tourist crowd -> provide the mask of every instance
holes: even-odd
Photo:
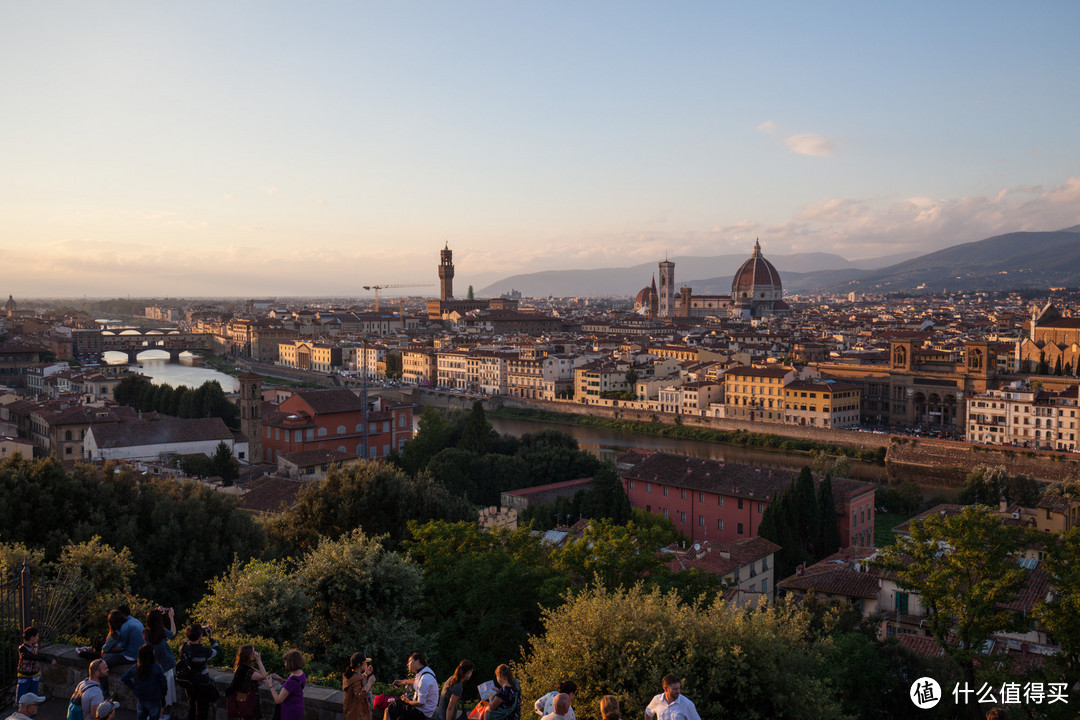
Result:
[[[109,676],[113,668],[123,668],[120,680],[135,696],[138,720],[170,720],[169,712],[176,704],[178,686],[187,695],[187,720],[209,720],[210,712],[220,698],[218,687],[209,674],[210,663],[222,651],[210,627],[194,623],[184,630],[186,638],[177,658],[168,642],[177,633],[173,608],[158,607],[148,613],[145,625],[122,606],[108,613],[109,634],[99,649],[79,648],[84,656],[99,655],[90,662],[88,678],[78,684],[68,703],[67,720],[113,720],[119,705],[109,692]],[[422,653],[413,653],[407,660],[408,678],[393,680],[393,686],[405,689],[401,696],[372,693],[375,677],[371,659],[361,652],[351,656],[342,678],[344,720],[522,720],[521,688],[508,664],[496,666],[493,681],[479,685],[481,701],[468,711],[463,703],[464,687],[474,675],[474,663],[463,659],[441,687]],[[285,677],[267,671],[253,644],[239,646],[233,666],[233,678],[225,690],[225,709],[228,720],[262,720],[258,688],[266,686],[274,703],[274,720],[304,720],[305,658],[299,650],[290,650],[283,655]],[[57,663],[39,652],[40,633],[33,627],[25,629],[18,651],[17,710],[8,720],[33,720],[44,697],[38,694],[42,663]],[[662,679],[663,692],[655,696],[645,709],[646,720],[700,720],[693,703],[682,695],[679,677],[669,674]],[[568,679],[533,703],[533,712],[543,720],[577,720],[572,706],[578,686]],[[608,694],[599,701],[602,720],[621,720],[618,699]]]

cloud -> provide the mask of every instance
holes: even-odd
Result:
[[[267,195],[273,195],[277,194],[279,188],[275,187],[271,187],[266,189],[266,191],[265,191]]]
[[[226,194],[223,196],[225,200],[235,200],[237,196],[234,194]]]
[[[771,135],[775,133],[777,129],[777,125],[773,121],[770,120],[763,122],[756,126],[756,130],[761,133]]]
[[[820,135],[812,134],[800,134],[787,137],[785,143],[788,149],[797,154],[815,156],[830,156],[835,154],[837,149],[835,141]]]
[[[327,201],[325,199],[313,200],[309,200],[305,201],[310,205],[315,206],[323,206],[327,205]]]

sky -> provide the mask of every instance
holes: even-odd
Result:
[[[363,284],[437,284],[438,251],[448,242],[457,267],[456,288],[530,271],[625,266],[671,257],[749,252],[758,237],[766,256],[821,250],[856,259],[935,249],[1017,230],[1054,230],[1080,224],[1080,67],[1076,51],[1079,2],[649,2],[293,1],[256,0],[95,2],[35,0],[0,7],[0,296],[367,296]],[[433,295],[437,287],[399,291]]]

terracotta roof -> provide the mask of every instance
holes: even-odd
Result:
[[[326,463],[341,462],[357,459],[359,456],[354,453],[342,452],[337,450],[321,449],[313,449],[288,453],[284,453],[279,456],[288,462],[300,467]]]
[[[956,504],[940,504],[896,526],[892,529],[894,533],[907,536],[910,535],[910,528],[912,524],[920,521],[934,514],[940,514],[948,516],[959,514],[965,506]]]
[[[901,633],[896,636],[900,643],[917,654],[929,657],[942,657],[943,651],[936,639],[930,636],[918,635],[906,633]]]
[[[295,505],[297,496],[300,491],[307,483],[300,481],[267,475],[249,484],[247,491],[239,501],[238,506],[251,512],[262,513],[277,512],[286,509]]]
[[[333,413],[362,411],[363,403],[357,395],[346,389],[331,389],[327,390],[297,390],[293,396],[303,400],[312,410],[316,414],[329,414]]]
[[[812,591],[825,594],[876,599],[879,594],[879,577],[875,574],[852,569],[845,564],[836,564],[835,567],[788,577],[778,583],[778,587],[788,590]]]
[[[764,538],[754,537],[726,543],[711,544],[707,541],[695,544],[684,549],[675,544],[668,546],[663,553],[665,557],[671,557],[667,567],[673,570],[684,570],[695,568],[721,576],[730,574],[739,569],[777,552],[782,547]]]

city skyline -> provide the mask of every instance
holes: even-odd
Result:
[[[1080,223],[1080,145],[1068,121],[1080,111],[1069,33],[1080,17],[1080,7],[1065,2],[1023,6],[1004,3],[874,7],[849,4],[663,7],[634,3],[536,7],[332,4],[311,8],[279,3],[156,5],[129,3],[9,6],[3,10],[1,96],[10,110],[0,120],[8,144],[0,171],[3,182],[0,291],[21,296],[362,295],[365,283],[432,283],[431,266],[445,241],[455,250],[460,290],[518,272],[636,265],[668,256],[746,254],[758,236],[771,255],[820,251],[855,259],[935,249],[1017,230],[1055,230]]]

